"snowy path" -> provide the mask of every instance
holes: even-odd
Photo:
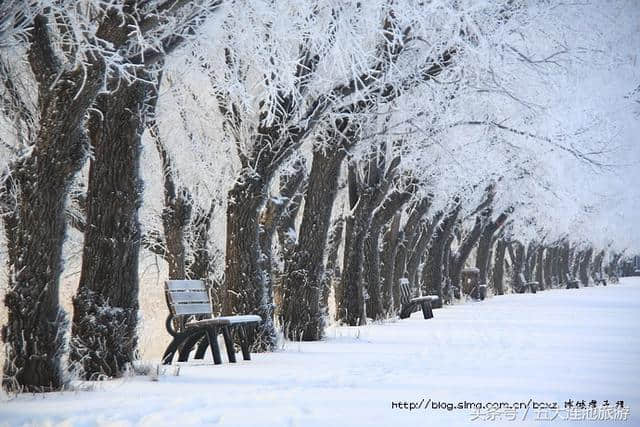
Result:
[[[282,426],[432,425],[514,425],[504,417],[513,416],[504,410],[501,422],[471,421],[475,414],[486,418],[487,410],[423,408],[429,400],[456,403],[461,401],[502,402],[558,402],[563,408],[565,400],[596,400],[599,407],[606,398],[613,406],[620,399],[631,410],[628,422],[612,422],[617,425],[640,426],[640,278],[626,279],[617,286],[547,291],[533,295],[509,295],[437,310],[435,319],[424,321],[418,312],[411,319],[367,327],[330,329],[327,341],[317,343],[287,343],[285,351],[253,356],[254,361],[222,366],[192,362],[182,365],[179,376],[162,376],[157,383],[140,377],[99,384],[94,392],[69,392],[38,396],[27,395],[8,401],[0,400],[0,425],[163,425]],[[582,425],[579,421],[563,420],[569,413],[529,409],[524,420],[527,425],[546,424],[535,417],[558,416],[551,425]],[[423,402],[422,410],[392,409],[392,401]],[[525,415],[525,408],[515,412],[520,421]]]

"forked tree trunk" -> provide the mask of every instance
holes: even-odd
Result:
[[[138,81],[128,85],[122,83],[113,94],[98,96],[96,107],[102,115],[94,115],[89,123],[89,130],[93,151],[93,157],[90,164],[87,197],[87,214],[82,267],[78,290],[73,302],[74,310],[72,330],[70,361],[80,364],[85,379],[94,379],[104,375],[108,377],[119,376],[133,360],[137,344],[138,292],[138,261],[140,241],[140,228],[138,220],[138,210],[142,201],[142,184],[139,177],[139,166],[142,133],[145,127],[145,103],[152,89],[150,84]]]
[[[450,269],[451,287],[461,289],[461,284],[460,282],[462,269],[463,269],[467,259],[482,233],[482,216],[478,215],[476,218],[473,228],[465,235],[458,249],[454,255],[451,264]],[[484,281],[479,283],[485,283]]]
[[[424,290],[425,294],[438,295],[443,301],[443,267],[445,263],[446,247],[462,206],[461,205],[457,199],[455,205],[444,217],[436,229],[430,249],[428,253],[427,260],[425,264],[426,272],[423,276],[425,279],[422,285]]]
[[[384,314],[380,267],[381,262],[379,246],[382,227],[396,214],[409,199],[415,190],[415,185],[410,185],[405,191],[399,190],[395,190],[389,194],[381,205],[374,211],[368,234],[365,239],[364,253],[365,253],[363,274],[365,285],[369,295],[369,299],[367,305],[367,315],[376,320],[383,318]]]
[[[285,261],[285,270],[283,278],[283,295],[282,322],[288,337],[293,340],[313,341],[323,339],[327,308],[322,302],[326,300],[323,296],[324,260],[329,228],[331,224],[331,215],[338,188],[338,181],[341,165],[346,153],[336,141],[336,149],[324,151],[320,149],[314,151],[308,186],[305,195],[304,209],[296,246]]]

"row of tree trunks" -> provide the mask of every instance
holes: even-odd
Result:
[[[356,162],[349,163],[348,170],[349,199],[351,214],[347,219],[345,231],[346,235],[341,290],[338,301],[338,319],[350,325],[366,324],[366,317],[365,290],[367,286],[364,268],[365,262],[365,241],[369,237],[374,213],[378,207],[382,206],[390,186],[396,175],[396,170],[401,158],[395,157],[387,166],[386,155],[386,147],[383,143],[380,147],[373,147],[367,158],[363,163],[364,171],[360,172],[360,165]],[[380,303],[379,296],[375,296],[376,306]],[[398,192],[398,198],[402,200],[404,196]],[[371,268],[365,273],[372,276]],[[383,212],[381,216],[388,215]],[[381,306],[375,308],[381,310]]]

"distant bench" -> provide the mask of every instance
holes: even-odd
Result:
[[[526,293],[524,292],[529,291],[532,293],[536,293],[539,286],[539,282],[535,281],[527,281],[523,273],[519,273],[519,275],[518,276],[521,284],[520,288],[515,291],[518,293]]]
[[[596,272],[594,276],[594,281],[596,285],[601,284],[604,286],[607,286],[607,282],[603,275],[599,272]]]
[[[565,274],[566,278],[566,289],[578,289],[579,287],[579,281],[571,277],[569,273],[567,273]]]
[[[401,309],[399,317],[403,319],[407,318],[420,307],[422,310],[424,319],[434,318],[432,309],[442,307],[440,297],[436,295],[421,296],[412,298],[411,290],[408,282],[400,282],[400,295]]]
[[[176,352],[180,353],[177,361],[182,362],[187,361],[190,353],[194,346],[199,343],[194,359],[203,359],[207,346],[211,347],[214,364],[222,363],[217,337],[222,332],[229,362],[235,364],[236,360],[233,339],[234,332],[238,336],[244,360],[250,360],[249,343],[246,327],[254,327],[262,320],[260,316],[254,315],[248,315],[213,317],[212,307],[209,294],[202,280],[167,280],[165,284],[165,294],[170,313],[166,321],[167,332],[174,338],[166,349],[162,359],[163,364],[170,364]]]

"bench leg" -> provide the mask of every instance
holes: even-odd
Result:
[[[162,363],[166,365],[172,363],[172,360],[177,350],[190,335],[191,334],[185,333],[181,333],[176,335],[168,346],[163,355]]]
[[[430,319],[434,317],[430,301],[423,301],[421,304],[424,319]]]
[[[243,325],[239,325],[238,330],[243,357],[243,360],[247,361],[251,359],[250,355],[248,338],[245,330],[245,326]]]
[[[228,326],[223,326],[222,329],[223,337],[225,342],[225,346],[227,351],[228,358],[230,363],[236,363],[235,351],[229,328]]]
[[[414,305],[415,304],[410,303],[403,306],[399,315],[400,319],[405,319],[410,317],[413,311]]]
[[[222,363],[222,359],[221,357],[220,350],[217,339],[218,332],[217,328],[213,327],[212,328],[208,328],[206,332],[207,336],[207,342],[211,348],[214,364],[218,365]],[[206,351],[206,344],[204,348]]]
[[[179,352],[178,362],[184,362],[188,361],[189,354],[198,341],[202,338],[204,334],[200,333],[193,333],[185,339],[183,343],[180,347]]]

